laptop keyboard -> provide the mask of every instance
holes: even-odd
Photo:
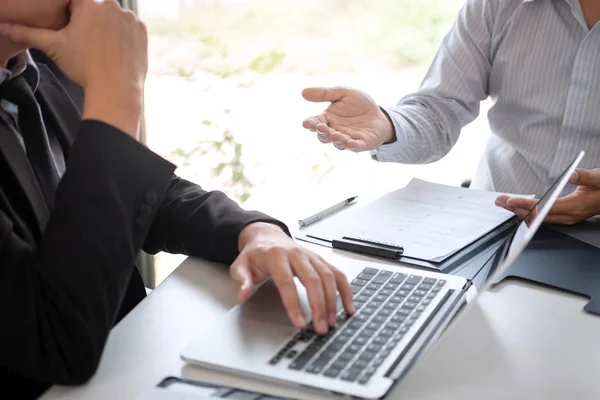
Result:
[[[318,336],[310,326],[297,333],[270,361],[270,365],[276,365],[283,359],[292,359],[288,369],[345,381],[366,384],[384,361],[445,285],[446,281],[370,268],[365,268],[351,284],[356,312],[354,316],[348,316],[340,306],[335,325],[326,336]],[[302,351],[296,350],[298,343],[308,343]]]

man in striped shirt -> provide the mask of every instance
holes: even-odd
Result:
[[[600,2],[591,0],[467,0],[452,29],[445,38],[419,91],[403,98],[395,108],[382,109],[365,93],[349,88],[312,88],[304,90],[303,95],[308,101],[332,103],[323,113],[305,120],[303,126],[315,132],[322,143],[331,143],[340,150],[370,151],[376,161],[408,163],[428,163],[436,161],[446,155],[456,142],[462,128],[478,116],[481,101],[491,97],[494,103],[488,115],[492,132],[472,184],[472,188],[517,193],[543,193],[582,149],[587,150],[582,165],[586,170],[600,167],[600,21]],[[600,189],[586,185],[576,186],[581,182],[574,178],[553,211],[549,221],[563,223],[575,223],[600,213]],[[534,204],[532,200],[500,198],[497,204],[520,213]]]

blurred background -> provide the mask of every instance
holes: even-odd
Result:
[[[437,163],[419,166],[376,163],[368,155],[343,152],[322,144],[301,125],[303,119],[318,113],[326,106],[304,102],[300,94],[304,87],[341,85],[359,88],[370,94],[383,107],[393,106],[405,95],[417,89],[444,36],[451,27],[463,0],[137,0],[139,15],[148,25],[150,37],[150,72],[146,87],[146,120],[147,142],[150,148],[179,166],[177,173],[209,189],[220,189],[249,209],[258,209],[281,219],[295,229],[296,221],[352,195],[372,196],[402,187],[414,177],[456,186],[473,175],[489,133],[486,116],[489,104],[484,104],[480,117],[465,129],[458,143],[449,155]],[[155,281],[158,285],[184,258],[160,253],[155,258]]]

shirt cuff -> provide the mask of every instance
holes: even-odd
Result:
[[[394,118],[394,115],[391,109],[387,109],[380,107],[381,111],[385,114],[392,123],[394,127],[394,134],[396,138],[394,142],[380,146],[380,147],[370,152],[372,159],[381,162],[394,162],[398,161],[398,154],[400,154],[401,149],[405,147],[405,138],[398,135],[403,132],[401,124],[398,118]]]

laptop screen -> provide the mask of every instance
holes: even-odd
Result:
[[[539,200],[536,207],[532,208],[524,218],[518,220],[517,224],[512,232],[507,237],[504,244],[500,250],[502,253],[500,258],[496,258],[498,266],[492,276],[484,286],[484,290],[500,281],[507,270],[529,243],[549,213],[554,204],[567,184],[571,176],[584,156],[584,151],[581,151],[574,161],[570,164]]]

